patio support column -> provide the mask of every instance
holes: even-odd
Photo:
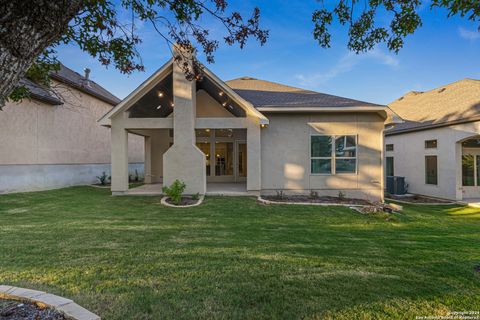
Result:
[[[115,119],[112,119],[111,130],[111,190],[113,195],[118,194],[122,194],[128,191],[128,133],[124,127],[116,123]]]
[[[259,120],[256,118],[251,118],[248,125],[247,130],[247,191],[261,191],[261,132]]]
[[[152,170],[151,166],[152,148],[151,144],[152,140],[153,139],[149,136],[145,136],[144,139],[144,168],[144,182],[148,184],[152,183]]]
[[[462,154],[463,152],[462,147],[462,143],[460,142],[456,142],[455,145],[455,163],[456,169],[455,167],[456,177],[456,200],[461,201],[459,200],[463,200],[463,196],[462,177]]]
[[[163,156],[163,181],[164,185],[169,185],[177,179],[183,181],[186,185],[185,194],[194,194],[196,193],[205,194],[206,190],[206,181],[205,156],[202,151],[196,147],[195,128],[196,108],[196,81],[186,79],[185,74],[180,66],[185,62],[183,60],[178,62],[173,62],[173,87],[174,103],[173,112],[174,142],[171,148],[168,149]],[[174,54],[180,57],[193,54],[189,52],[183,52],[183,56],[179,54],[179,48],[174,45]],[[186,63],[191,63],[190,59],[186,59]]]

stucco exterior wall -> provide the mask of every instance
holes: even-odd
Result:
[[[385,137],[385,144],[394,144],[394,151],[385,151],[385,157],[390,156],[394,157],[394,174],[397,176],[404,176],[409,186],[408,191],[413,193],[455,200],[460,200],[463,198],[461,182],[461,158],[462,150],[459,141],[480,134],[480,122],[473,122],[445,127],[435,128],[427,130],[395,135]],[[425,183],[425,155],[437,155],[437,163],[438,181],[437,185],[430,185]],[[425,149],[425,140],[433,140],[437,140],[437,149]]]
[[[0,115],[0,165],[5,173],[8,166],[29,165],[35,165],[37,169],[39,165],[51,165],[44,168],[43,173],[52,172],[52,165],[94,165],[90,167],[100,169],[91,171],[92,176],[100,175],[105,168],[104,164],[110,164],[110,129],[100,126],[96,121],[111,108],[111,105],[82,92],[59,83],[52,84],[65,101],[63,105],[54,106],[37,101],[25,99],[20,103],[7,103]],[[129,135],[129,162],[134,163],[143,163],[144,147],[143,137],[135,135]],[[25,181],[20,190],[37,190],[42,188],[41,181],[48,181],[47,177],[43,180],[33,178],[28,180],[29,170],[24,170],[26,176],[18,177]],[[8,183],[2,183],[0,191],[10,189]],[[78,184],[82,184],[86,181],[85,177],[78,177]],[[74,178],[69,179],[65,185],[76,184]],[[86,172],[78,166],[73,172]],[[45,184],[44,188],[52,188],[51,184]],[[64,172],[68,166],[57,169]],[[55,186],[63,186],[55,182]]]
[[[327,114],[266,114],[270,121],[269,127],[261,131],[261,153],[262,193],[273,194],[278,190],[283,190],[287,193],[299,193],[308,194],[311,190],[315,190],[321,195],[337,196],[340,191],[344,192],[347,197],[368,199],[374,201],[383,199],[382,167],[383,119],[375,113],[331,113]],[[311,134],[351,135],[357,135],[357,173],[347,174],[321,175],[314,175],[310,173],[310,138]]]

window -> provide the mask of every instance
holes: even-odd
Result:
[[[437,156],[425,156],[425,182],[426,184],[437,185]]]
[[[311,136],[311,173],[316,174],[332,174],[332,136]]]
[[[343,136],[312,135],[311,138],[311,174],[354,173],[356,172],[357,155],[356,144],[356,136],[353,135]]]
[[[394,145],[392,144],[386,144],[386,151],[394,151]]]
[[[386,157],[386,176],[394,176],[394,157]]]
[[[462,155],[462,185],[465,186],[474,186],[475,184],[475,179],[474,156],[470,154],[464,154],[466,155]]]
[[[426,140],[425,143],[425,148],[428,149],[433,148],[437,148],[437,140]]]

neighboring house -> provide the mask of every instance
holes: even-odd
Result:
[[[465,79],[425,92],[410,92],[390,104],[390,108],[406,122],[385,129],[385,157],[386,175],[404,176],[408,185],[408,191],[413,193],[456,200],[463,200],[471,198],[480,198],[480,80]]]
[[[52,85],[50,90],[25,79],[21,83],[30,89],[30,99],[25,99],[19,103],[7,103],[0,113],[0,193],[10,192],[39,190],[73,185],[94,183],[102,172],[110,173],[110,129],[98,126],[97,119],[119,102],[119,99],[93,81],[73,71],[62,65],[59,71],[51,75]],[[132,136],[130,143],[130,170],[133,174],[136,168],[141,175],[143,171],[143,138]]]
[[[385,106],[314,92],[247,77],[224,82],[205,67],[203,79],[188,81],[176,62],[170,60],[119,104],[99,120],[100,124],[112,127],[112,194],[128,194],[127,151],[127,131],[143,135],[146,143],[145,162],[146,182],[170,184],[176,179],[183,180],[187,186],[187,193],[207,193],[214,182],[229,182],[244,185],[247,192],[253,194],[274,194],[278,192],[308,194],[312,191],[317,191],[319,195],[338,196],[341,191],[348,197],[369,199],[374,201],[383,199],[383,132],[386,115]]]

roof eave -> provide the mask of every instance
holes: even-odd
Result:
[[[316,112],[320,113],[329,112],[378,112],[381,116],[385,118],[387,117],[386,106],[382,106],[359,106],[337,107],[329,107],[309,106],[287,107],[281,107],[265,106],[257,107],[257,110],[263,112],[282,113],[295,113]]]

